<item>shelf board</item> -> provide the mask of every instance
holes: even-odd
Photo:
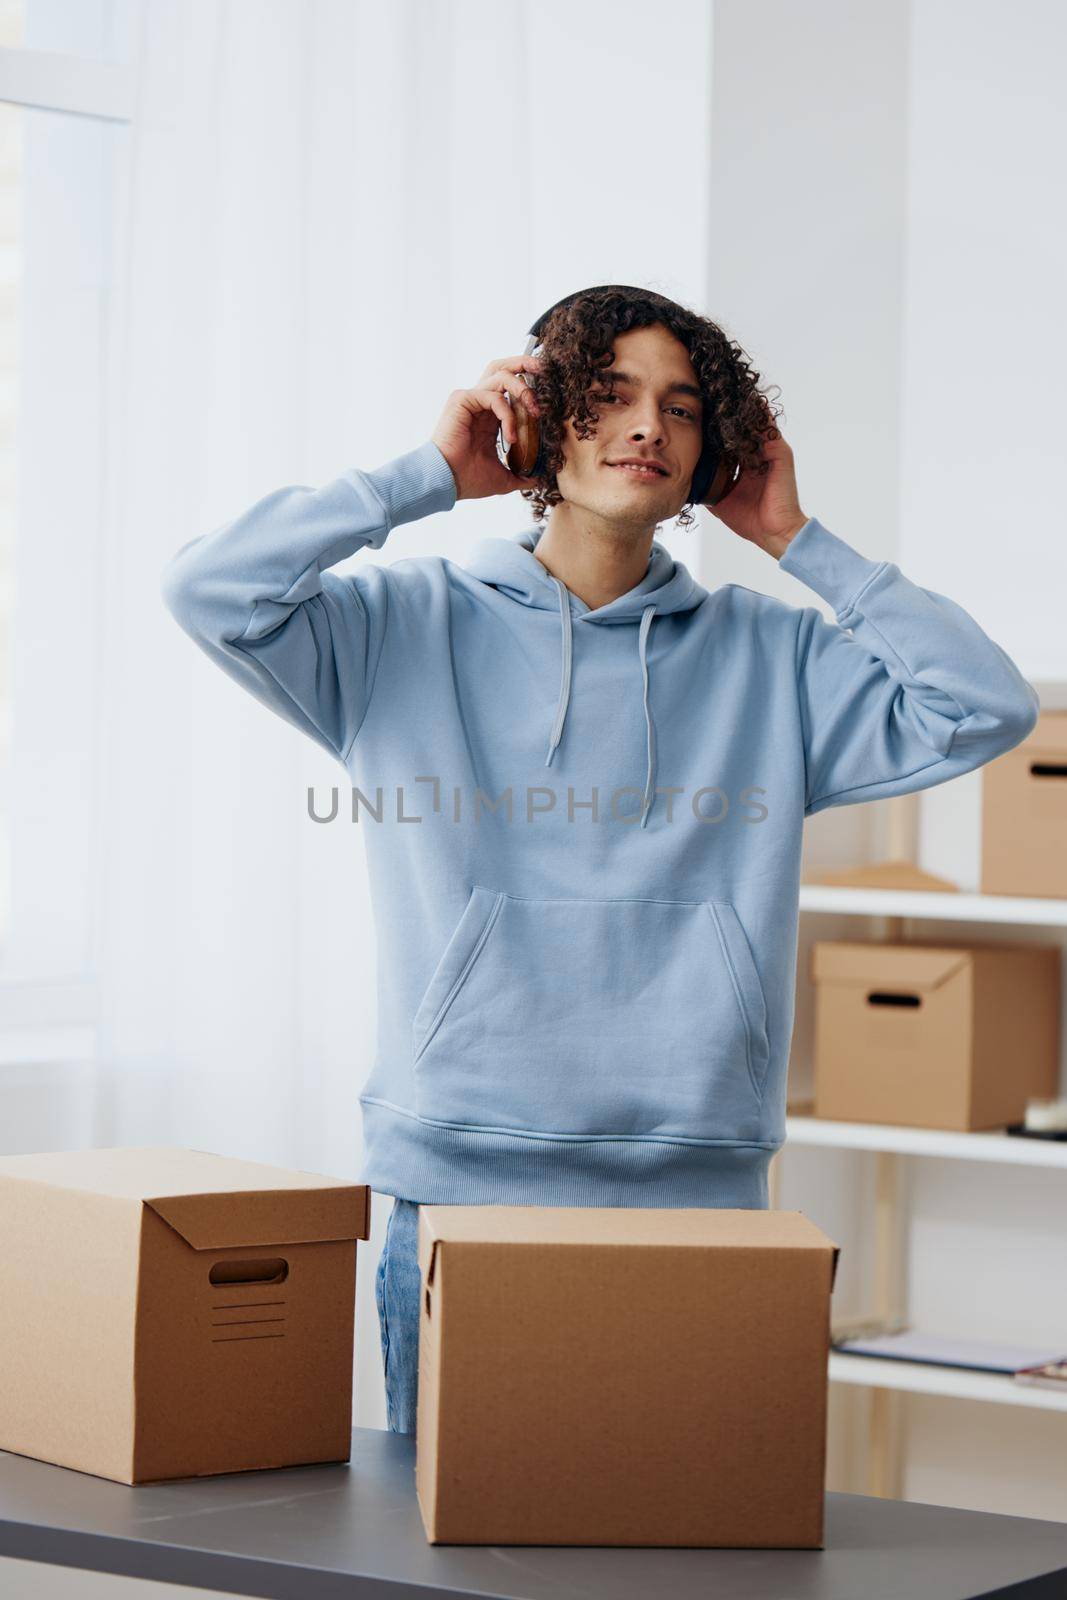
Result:
[[[1040,926],[1067,926],[1067,899],[903,890],[837,886],[802,883],[799,890],[800,911],[867,916],[871,915]]]
[[[1040,1140],[1017,1137],[1001,1132],[956,1132],[890,1125],[833,1121],[809,1116],[787,1116],[785,1144],[844,1148],[1062,1169],[1067,1170],[1067,1141]]]
[[[885,1389],[889,1389],[1067,1412],[1067,1396],[1050,1389],[1020,1384],[1005,1375],[898,1360],[845,1354],[831,1350],[829,1361],[829,1381]]]

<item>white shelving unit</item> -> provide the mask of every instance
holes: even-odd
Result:
[[[921,1363],[831,1352],[829,1364],[830,1381],[880,1389],[920,1393],[1051,1410],[1067,1411],[1067,1396],[1049,1389],[1017,1383],[1009,1376]]]
[[[799,894],[800,910],[861,916],[878,916],[1059,927],[1067,926],[1067,900],[949,892],[945,893],[801,884]]]
[[[878,1161],[874,1257],[875,1311],[886,1315],[901,1311],[893,1301],[899,1279],[899,1220],[896,1161],[900,1155],[1067,1170],[1067,1142],[1032,1140],[997,1132],[964,1133],[898,1126],[828,1121],[805,1115],[788,1116],[786,1144],[871,1151]],[[1008,1376],[911,1362],[830,1353],[829,1376],[834,1384],[860,1386],[872,1392],[870,1493],[898,1494],[900,1466],[897,1431],[889,1403],[895,1392],[921,1393],[1046,1410],[1067,1411],[1067,1397],[1055,1391],[1019,1384]],[[801,884],[800,912],[888,918],[895,938],[903,932],[903,920],[917,919],[1052,928],[1067,928],[1067,900],[1059,899],[819,885]],[[776,1203],[777,1174],[772,1171],[772,1204]]]
[[[1067,1169],[1067,1142],[1049,1141],[1022,1138],[998,1132],[953,1132],[893,1125],[851,1123],[819,1119],[812,1116],[787,1116],[787,1142],[811,1146],[847,1148],[911,1155]]]

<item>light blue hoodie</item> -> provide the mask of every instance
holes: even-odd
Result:
[[[802,819],[826,808],[923,790],[980,766],[1018,744],[1036,723],[1038,697],[1005,652],[952,599],[912,584],[893,562],[868,559],[811,517],[779,562],[832,606],[837,622],[731,582],[707,591],[654,539],[646,575],[628,594],[590,610],[535,557],[539,526],[480,542],[466,566],[436,555],[328,571],[363,547],[382,548],[392,527],[453,508],[457,489],[446,458],[430,440],[372,472],[354,468],[319,488],[281,488],[229,523],[184,545],[164,569],[163,593],[174,618],[226,673],[337,757],[350,777],[339,789],[339,821],[348,826],[353,798],[366,845],[378,944],[378,1027],[375,1063],[363,1088],[364,1182],[380,1192],[423,1203],[766,1207],[768,1161],[784,1139],[786,1079],[794,1012]]]

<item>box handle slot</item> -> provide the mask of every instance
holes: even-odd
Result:
[[[288,1277],[289,1263],[283,1258],[260,1259],[251,1260],[232,1260],[216,1262],[210,1269],[209,1280],[213,1285],[226,1284],[281,1283]]]
[[[1067,763],[1059,762],[1030,762],[1030,774],[1037,777],[1057,777],[1062,778],[1067,777]]]
[[[871,1005],[903,1006],[915,1008],[921,1006],[921,997],[914,993],[897,993],[878,991],[871,991],[866,995],[867,1003]]]

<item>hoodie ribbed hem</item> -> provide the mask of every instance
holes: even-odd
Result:
[[[434,1123],[361,1097],[364,1135],[363,1167],[358,1180],[377,1192],[422,1204],[517,1204],[551,1206],[766,1209],[768,1205],[767,1168],[777,1146],[684,1143],[631,1139],[555,1139],[495,1132],[474,1132]]]

